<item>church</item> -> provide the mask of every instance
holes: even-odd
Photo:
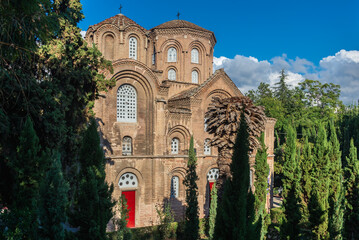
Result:
[[[213,97],[225,98],[243,95],[222,68],[213,72],[213,54],[216,38],[213,32],[184,20],[172,20],[147,30],[123,14],[119,14],[91,26],[87,30],[85,38],[90,45],[95,44],[106,60],[112,60],[114,73],[104,71],[105,77],[116,80],[116,86],[103,93],[101,98],[96,100],[94,109],[99,127],[101,141],[107,160],[106,167],[107,181],[115,186],[113,196],[117,201],[121,195],[125,195],[130,209],[128,227],[140,227],[158,224],[157,207],[166,201],[170,202],[177,221],[183,220],[185,211],[185,190],[183,182],[185,176],[190,136],[194,136],[194,144],[197,156],[198,194],[200,217],[209,216],[210,188],[219,176],[217,162],[218,150],[210,145],[212,136],[206,132],[205,114]],[[268,149],[268,163],[270,167],[267,207],[271,205],[273,175],[274,119],[267,118],[265,125],[265,142]],[[254,153],[250,158],[251,169],[250,173],[252,189],[254,178]]]

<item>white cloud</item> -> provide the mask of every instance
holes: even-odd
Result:
[[[81,31],[80,33],[83,39],[85,37],[86,33],[86,31]]]
[[[329,56],[325,57],[319,62],[319,66],[305,59],[297,57],[294,59],[289,59],[285,53],[281,56],[277,56],[269,60],[259,60],[253,56],[248,57],[240,55],[236,55],[233,59],[227,58],[223,56],[219,58],[214,57],[214,69],[224,68],[227,73],[243,93],[251,89],[256,89],[260,82],[269,83],[272,87],[279,79],[279,73],[281,69],[285,69],[288,76],[287,80],[290,85],[295,86],[306,78],[315,80],[319,80],[324,83],[328,83],[332,82],[341,86],[341,99],[346,103],[350,103],[359,99],[359,51],[351,51],[341,50],[333,56]]]

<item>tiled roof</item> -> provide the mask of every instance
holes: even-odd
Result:
[[[151,29],[151,30],[156,29],[166,29],[183,28],[188,28],[202,31],[206,32],[213,33],[213,32],[203,28],[197,25],[187,21],[183,20],[172,20],[159,25]]]
[[[92,27],[96,29],[102,25],[107,24],[111,24],[115,25],[119,27],[121,26],[126,27],[133,25],[134,25],[140,28],[145,31],[147,31],[146,29],[141,26],[131,19],[122,14],[118,14],[105,20],[92,26]]]
[[[214,74],[213,74],[204,82],[198,86],[190,89],[188,90],[183,91],[175,95],[168,100],[170,101],[182,99],[189,98],[197,94],[201,89],[215,78],[215,76],[221,72],[225,72],[224,71],[223,69],[219,69],[217,70],[216,70]]]

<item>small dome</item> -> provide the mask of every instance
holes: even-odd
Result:
[[[151,30],[156,29],[169,29],[182,28],[186,28],[193,29],[206,32],[213,33],[213,32],[203,28],[193,23],[183,20],[172,20],[159,25],[151,29]]]
[[[132,25],[138,27],[144,31],[146,31],[146,29],[141,26],[131,19],[120,13],[101,22],[91,26],[89,27],[93,27],[95,29],[105,24],[111,24],[121,27],[121,26],[125,28]]]

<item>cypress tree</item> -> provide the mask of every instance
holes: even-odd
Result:
[[[129,228],[127,228],[127,226],[129,215],[129,211],[126,198],[124,195],[121,195],[118,202],[118,207],[120,214],[120,218],[115,220],[114,222],[117,228],[116,239],[119,240],[128,240],[132,239],[132,234]]]
[[[254,184],[255,188],[255,207],[254,205],[255,211],[255,218],[254,220],[256,225],[260,226],[257,232],[261,237],[258,239],[263,239],[266,233],[266,229],[265,218],[267,217],[266,208],[267,193],[268,183],[269,167],[267,161],[268,154],[267,153],[267,149],[264,142],[264,133],[262,133],[259,139],[260,146],[257,151],[255,161],[255,180]]]
[[[212,187],[211,193],[211,199],[209,215],[209,238],[210,240],[214,239],[215,222],[217,213],[217,192],[216,183],[214,183]]]
[[[252,222],[248,219],[252,219],[251,212],[252,214],[253,209],[247,209],[248,205],[253,207],[253,199],[249,184],[249,140],[248,127],[244,115],[242,113],[239,127],[236,138],[232,160],[230,167],[232,178],[228,178],[225,182],[223,196],[217,211],[216,224],[215,228],[214,239],[248,239],[252,237],[247,234],[247,228],[249,233],[252,233]]]
[[[343,172],[342,167],[340,145],[337,136],[333,121],[329,121],[329,142],[330,146],[329,151],[329,178],[330,182],[329,195],[329,223],[328,227],[330,236],[330,239],[342,239],[343,222],[344,208],[344,197],[343,176]]]
[[[65,238],[65,234],[63,225],[66,221],[67,194],[68,190],[68,185],[63,176],[60,158],[60,154],[55,153],[51,160],[51,164],[50,168],[47,172],[44,180],[41,184],[40,191],[40,204],[39,211],[40,233],[40,239],[46,239],[61,240]]]
[[[185,239],[192,239],[196,240],[199,239],[199,219],[198,196],[198,189],[196,181],[199,179],[196,172],[197,161],[196,154],[194,150],[193,136],[191,136],[189,151],[189,155],[186,172],[186,176],[183,182],[186,188],[186,202],[187,206],[185,216]]]
[[[316,134],[313,150],[313,169],[312,173],[313,181],[313,186],[310,199],[308,207],[310,216],[309,217],[310,225],[313,236],[313,238],[318,239],[329,239],[328,226],[328,216],[329,204],[328,200],[329,196],[329,180],[330,180],[328,175],[329,171],[329,158],[328,154],[329,152],[327,139],[327,135],[323,124],[319,124],[318,129],[317,136]]]
[[[357,156],[357,149],[354,145],[354,141],[352,138],[350,142],[349,154],[346,158],[347,165],[344,170],[345,178],[345,196],[346,200],[345,205],[346,205],[344,218],[345,222],[344,228],[345,234],[346,239],[356,239],[359,235],[359,227],[358,229],[359,223],[359,164]]]
[[[80,181],[79,188],[76,194],[75,203],[75,209],[72,215],[72,225],[81,227],[77,234],[79,239],[85,239],[102,240],[106,239],[106,228],[107,224],[113,215],[112,210],[114,203],[111,198],[113,187],[111,184],[110,188],[105,180],[105,161],[102,149],[101,150],[99,136],[97,132],[97,125],[94,119],[90,119],[90,124],[84,134],[80,154]]]
[[[285,162],[283,168],[283,198],[284,196],[283,204],[285,217],[285,221],[282,226],[281,234],[287,239],[299,239],[300,229],[298,226],[301,220],[300,203],[299,195],[300,189],[300,173],[298,163],[298,157],[296,145],[296,133],[294,129],[290,126],[288,126],[287,133],[287,139],[285,148],[284,152]]]

